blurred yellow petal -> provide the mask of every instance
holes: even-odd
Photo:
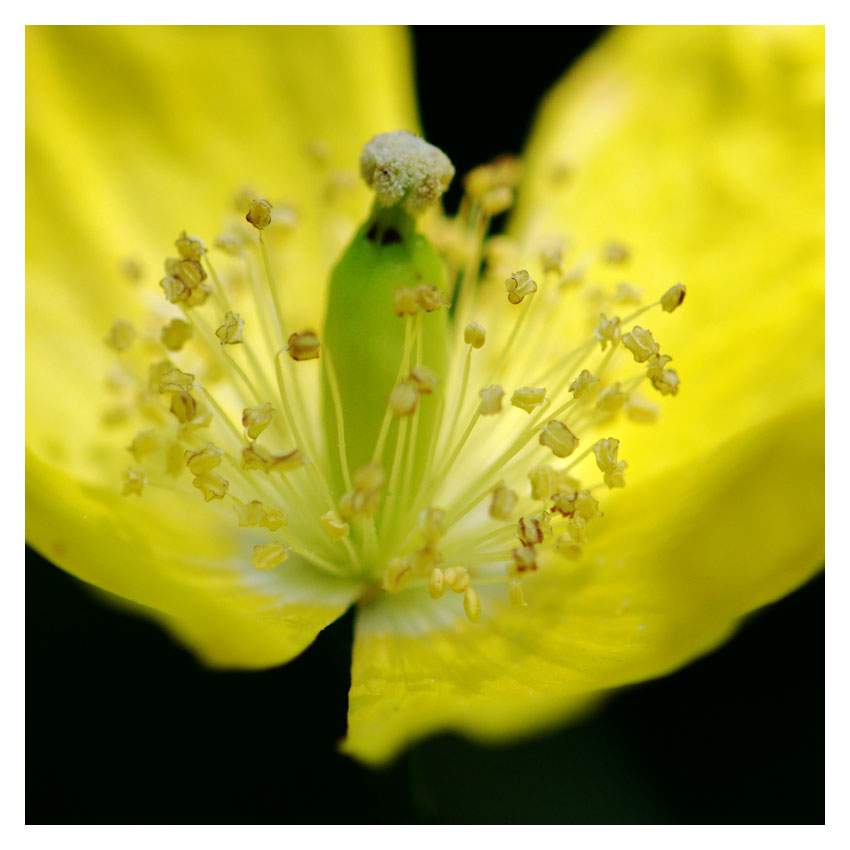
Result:
[[[820,405],[807,405],[739,436],[703,458],[713,475],[670,473],[635,490],[635,499],[618,501],[606,514],[604,528],[579,565],[550,562],[525,582],[526,609],[508,606],[504,584],[479,586],[483,608],[480,624],[473,625],[465,619],[458,597],[454,606],[436,605],[412,592],[377,600],[358,611],[346,751],[368,762],[382,763],[411,741],[437,730],[453,729],[487,741],[525,735],[577,714],[601,696],[600,691],[664,674],[712,648],[728,636],[740,616],[783,595],[807,579],[823,555],[822,445],[797,438],[817,426],[824,413]],[[793,455],[793,467],[775,461]],[[675,493],[677,502],[665,502],[668,493]]]
[[[634,260],[621,272],[628,281],[656,297],[678,281],[688,286],[686,300],[675,316],[663,312],[650,326],[685,383],[674,404],[664,404],[662,418],[666,442],[659,451],[657,430],[623,426],[620,437],[633,467],[660,470],[691,462],[710,446],[804,401],[823,397],[824,251],[823,28],[631,27],[613,31],[548,95],[528,149],[528,174],[512,229],[530,243],[553,231],[567,231],[580,252],[615,238],[629,247]],[[569,167],[571,178],[561,187],[552,183],[552,171],[559,166]]]
[[[378,131],[417,127],[406,33],[391,28],[98,27],[27,28],[27,442],[33,450],[78,475],[97,481],[89,440],[103,438],[96,405],[79,403],[91,396],[93,380],[104,374],[111,357],[101,342],[115,318],[140,319],[142,302],[118,271],[128,257],[142,264],[142,286],[153,290],[162,274],[162,261],[183,229],[211,238],[219,233],[236,191],[248,185],[263,196],[288,202],[307,223],[315,216],[322,187],[306,164],[305,149],[315,139],[328,145],[328,169],[354,169],[362,142]],[[314,320],[321,315],[329,264],[336,258],[315,235],[317,228],[305,227],[286,253],[287,276],[305,282],[297,315]],[[368,192],[354,183],[351,206],[362,213],[368,203]]]
[[[728,637],[741,615],[792,590],[818,569],[823,557],[823,35],[821,30],[628,28],[608,36],[548,97],[529,149],[527,181],[512,232],[527,246],[566,230],[581,253],[615,239],[627,245],[635,258],[622,273],[630,282],[658,296],[679,280],[689,288],[681,313],[654,319],[651,328],[686,382],[675,403],[664,405],[660,427],[651,429],[618,421],[617,432],[639,484],[606,499],[605,516],[581,563],[571,568],[546,565],[526,585],[527,609],[507,608],[503,586],[479,587],[484,611],[479,625],[413,598],[382,600],[362,609],[358,623],[346,750],[368,761],[382,763],[407,742],[437,729],[454,729],[489,740],[515,736],[575,715],[609,688],[665,674]],[[552,175],[567,168],[573,177],[565,188]]]
[[[286,662],[311,643],[319,631],[342,614],[359,593],[358,584],[321,573],[294,555],[272,573],[258,572],[250,565],[251,550],[235,532],[229,508],[216,512],[202,502],[161,494],[155,499],[116,496],[116,490],[83,485],[27,453],[26,540],[45,556],[77,577],[141,605],[188,644],[211,666],[262,668]]]

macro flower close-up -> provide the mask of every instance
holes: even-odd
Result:
[[[208,669],[259,673],[294,661],[336,620],[354,612],[344,755],[372,768],[387,768],[417,742],[448,731],[488,745],[505,744],[583,720],[618,689],[669,674],[723,645],[748,615],[796,590],[822,569],[824,557],[824,33],[820,27],[629,27],[604,32],[539,102],[523,148],[465,161],[474,138],[430,137],[417,114],[410,35],[396,28],[30,27],[27,36],[26,539],[32,549],[121,608],[153,620]],[[270,728],[276,708],[254,705],[255,719]],[[284,742],[299,735],[288,723],[275,730]],[[501,122],[515,122],[507,96]]]

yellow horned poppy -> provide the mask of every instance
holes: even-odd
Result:
[[[523,162],[506,157],[455,178],[450,156],[418,138],[406,35],[394,29],[30,28],[27,37],[27,541],[77,577],[144,607],[212,666],[262,668],[287,662],[353,604],[357,609],[346,752],[371,763],[385,762],[411,740],[444,728],[495,741],[564,721],[613,688],[670,672],[727,638],[744,614],[792,590],[816,571],[823,559],[823,37],[822,28],[632,28],[608,34],[546,97]],[[455,218],[441,213],[439,197],[453,178],[464,180],[464,198]],[[507,234],[489,236],[490,218],[513,207]]]

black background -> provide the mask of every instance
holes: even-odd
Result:
[[[335,743],[344,735],[353,615],[331,625],[301,657],[281,668],[261,673],[213,673],[202,668],[156,626],[103,605],[80,584],[27,550],[27,822],[32,823],[358,823],[462,822],[509,823],[819,823],[823,822],[824,716],[824,582],[821,576],[786,599],[752,616],[731,643],[673,676],[623,691],[589,720],[554,733],[500,748],[483,748],[453,736],[441,736],[414,746],[388,770],[374,773],[335,753]],[[578,54],[598,37],[601,28],[425,28],[415,28],[420,105],[426,136],[449,152],[460,173],[500,152],[520,152],[539,98]]]

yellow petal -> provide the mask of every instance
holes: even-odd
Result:
[[[323,574],[294,555],[272,573],[259,573],[250,566],[251,547],[244,538],[228,532],[234,527],[231,515],[223,516],[202,503],[162,493],[155,499],[118,496],[118,492],[82,485],[27,452],[26,539],[47,558],[74,575],[112,593],[138,603],[195,650],[206,663],[221,667],[262,668],[284,663],[308,646],[320,630],[341,615],[361,591],[356,584]]]
[[[136,258],[144,271],[139,286],[153,292],[176,237],[184,228],[212,242],[230,213],[234,193],[248,184],[267,197],[291,202],[306,225],[286,247],[286,271],[304,297],[290,299],[294,323],[322,315],[324,287],[334,252],[315,235],[315,214],[322,187],[303,152],[312,139],[326,142],[330,152],[329,169],[355,167],[361,143],[378,131],[416,127],[407,36],[400,30],[381,28],[106,27],[42,28],[27,29],[27,442],[40,455],[93,482],[98,476],[92,453],[101,411],[90,400],[110,360],[102,341],[115,318],[136,320],[140,313],[136,292],[117,272],[123,259]],[[355,183],[348,208],[362,213],[368,203],[368,192]]]
[[[512,229],[531,243],[553,232],[567,232],[580,254],[615,238],[630,247],[634,260],[620,273],[654,299],[678,281],[688,286],[685,302],[675,314],[655,312],[645,319],[683,381],[676,400],[662,399],[663,449],[659,447],[659,429],[618,423],[618,431],[633,474],[644,468],[657,472],[696,461],[707,448],[805,401],[823,397],[823,250],[824,246],[823,27],[627,28],[610,33],[548,96],[527,153],[527,178]],[[551,172],[558,165],[568,165],[572,178],[555,187]]]
[[[456,730],[487,741],[526,734],[573,716],[600,698],[601,691],[667,673],[726,639],[744,613],[779,597],[805,581],[823,556],[822,444],[797,439],[822,421],[823,408],[816,404],[803,407],[736,438],[703,458],[713,476],[669,474],[643,487],[632,500],[619,500],[600,522],[600,533],[579,565],[550,562],[524,583],[528,608],[511,607],[506,585],[480,585],[483,613],[477,626],[466,621],[458,599],[431,601],[421,589],[377,600],[358,612],[349,709],[349,731],[343,749],[363,760],[381,764],[412,740],[440,729]],[[646,505],[661,498],[658,521],[648,528]],[[674,489],[678,498],[670,503],[658,495]],[[794,455],[793,468],[776,460]]]

